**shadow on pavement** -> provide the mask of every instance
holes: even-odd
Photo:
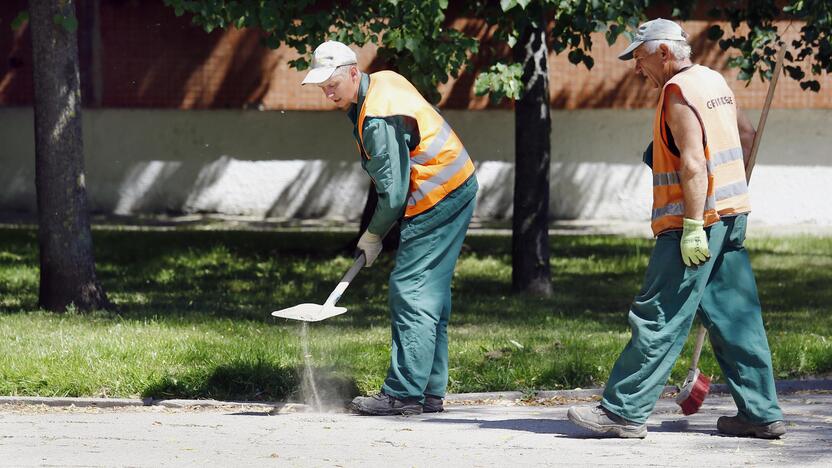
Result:
[[[516,419],[494,420],[493,421],[477,419],[449,418],[438,418],[429,421],[434,423],[469,424],[476,424],[479,428],[488,429],[496,429],[522,431],[540,434],[559,434],[573,437],[577,437],[585,432],[580,428],[565,420],[541,419],[534,418]]]
[[[530,432],[538,434],[556,434],[576,438],[610,438],[610,436],[594,433],[579,427],[564,419],[543,419],[533,418],[496,420],[492,421],[476,419],[465,419],[461,418],[451,419],[442,418],[429,421],[436,423],[476,424],[481,429],[498,429]],[[700,427],[688,425],[683,421],[663,421],[660,425],[648,424],[648,433],[682,433],[716,435],[716,431]]]

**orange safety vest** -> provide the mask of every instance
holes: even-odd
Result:
[[[373,157],[366,152],[363,137],[363,125],[366,118],[380,117],[405,116],[412,118],[417,122],[420,141],[410,153],[410,184],[405,217],[413,217],[431,208],[465,182],[474,172],[474,165],[461,141],[438,111],[426,101],[410,82],[400,75],[391,71],[381,71],[370,75],[370,84],[358,116],[357,125],[362,154],[368,158]]]
[[[746,180],[742,148],[737,123],[737,111],[734,94],[720,73],[700,65],[696,65],[677,74],[666,83],[662,91],[655,114],[653,133],[653,203],[651,227],[655,236],[666,230],[682,229],[684,214],[684,197],[680,181],[681,158],[670,149],[664,107],[667,88],[673,85],[677,86],[683,98],[694,111],[699,119],[703,133],[708,185],[703,215],[705,226],[709,226],[717,222],[721,217],[750,212],[750,202]]]

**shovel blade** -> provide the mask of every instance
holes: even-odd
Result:
[[[272,316],[288,319],[310,322],[317,322],[344,313],[348,310],[344,307],[331,306],[327,307],[318,304],[306,303],[292,307],[272,312]]]

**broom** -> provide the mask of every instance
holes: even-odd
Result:
[[[683,385],[676,399],[677,403],[681,408],[684,415],[690,415],[696,413],[700,408],[709,391],[710,379],[698,370],[698,363],[706,332],[705,326],[700,325],[695,346],[690,369]],[[746,170],[746,180],[750,182],[751,173],[755,164],[756,156],[777,82],[782,70],[783,61],[786,50],[786,45],[782,43],[778,52],[777,59],[758,126],[752,145]]]
[[[706,333],[706,328],[700,324],[697,336],[693,355],[690,368],[688,374],[680,391],[676,398],[676,402],[681,408],[684,415],[691,415],[698,411],[709,391],[710,383],[710,378],[701,372],[698,368],[698,364]]]

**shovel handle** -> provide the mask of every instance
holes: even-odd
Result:
[[[350,283],[361,269],[365,266],[366,262],[366,257],[364,252],[360,252],[358,256],[355,259],[353,264],[349,270],[343,276],[340,281],[342,283]]]
[[[347,272],[343,276],[336,287],[329,296],[323,306],[324,308],[335,305],[359,271],[366,265],[366,256],[362,251],[356,258],[353,264]]]
[[[702,325],[700,325],[698,331],[690,368],[692,372],[697,368],[704,342],[705,336],[707,332],[706,328]]]

